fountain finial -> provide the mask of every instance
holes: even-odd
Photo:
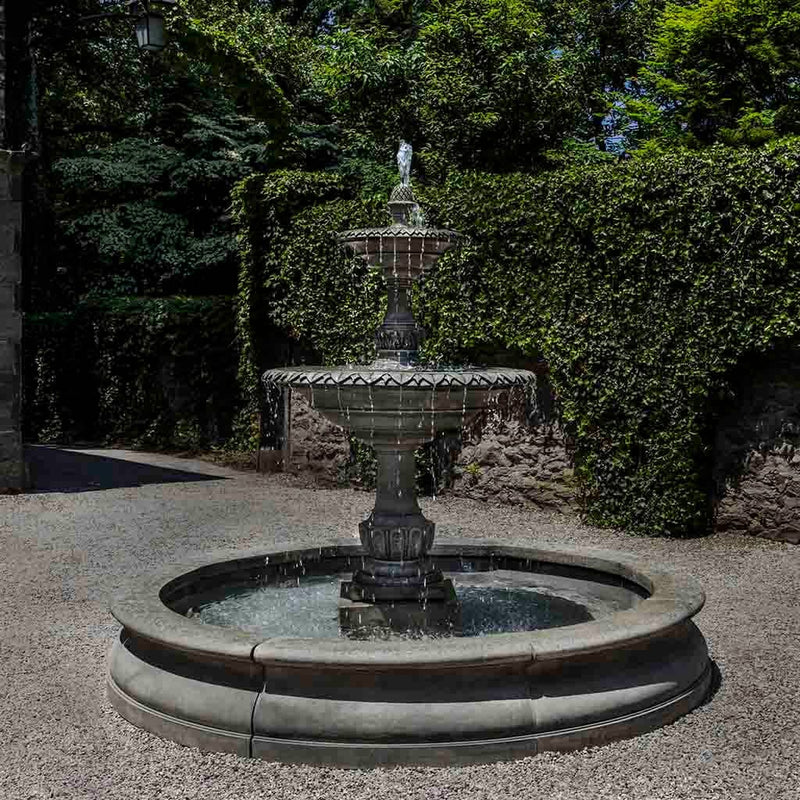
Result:
[[[410,184],[410,174],[413,152],[411,144],[401,140],[397,156],[397,161],[400,177],[400,183],[395,186],[390,195],[389,208],[395,225],[406,226],[414,226],[423,224],[421,212]]]
[[[397,160],[400,176],[400,185],[406,187],[410,186],[410,173],[413,154],[413,149],[410,143],[401,140],[397,156]]]

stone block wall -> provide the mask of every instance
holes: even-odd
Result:
[[[292,392],[290,404],[291,424],[291,471],[308,473],[324,485],[334,485],[344,482],[350,458],[350,450],[349,437],[343,429],[330,422],[296,393]]]
[[[529,408],[520,395],[510,402],[508,398],[489,409],[466,430],[461,438],[440,442],[437,451],[439,482],[438,490],[473,499],[490,500],[538,508],[553,512],[577,514],[577,505],[573,474],[564,436],[553,412],[553,403],[547,384],[542,383],[535,409]],[[340,484],[347,481],[351,473],[349,440],[345,432],[328,421],[294,393],[291,402],[291,470],[308,474],[324,485]]]
[[[741,533],[800,544],[800,348],[794,348],[744,365],[735,381],[735,399],[729,404],[718,425],[714,445],[715,531]]]
[[[578,511],[574,474],[564,434],[556,420],[538,420],[531,424],[525,420],[524,415],[500,408],[490,410],[476,425],[464,433],[463,444],[452,468],[452,481],[449,491],[458,496],[479,500],[491,500],[509,504],[527,506],[551,512],[576,515]]]
[[[25,486],[25,472],[23,463],[20,420],[21,390],[21,330],[22,318],[20,305],[21,261],[20,245],[22,208],[21,203],[21,161],[16,153],[0,150],[0,492],[19,490]]]

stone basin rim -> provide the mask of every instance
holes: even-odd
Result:
[[[281,367],[268,370],[262,376],[263,383],[294,386],[330,386],[335,387],[378,386],[429,389],[443,387],[496,389],[526,386],[535,380],[535,373],[528,370],[501,368],[475,369],[439,369],[423,367],[411,367],[392,369],[353,365],[328,367],[315,366]]]
[[[458,242],[465,239],[464,235],[454,230],[433,228],[417,226],[390,225],[383,227],[344,230],[337,235],[337,239],[343,243],[357,242],[372,238],[423,238],[441,241]]]
[[[464,666],[561,659],[623,647],[680,625],[700,611],[705,601],[704,593],[693,579],[653,566],[627,554],[598,549],[573,550],[542,547],[526,547],[471,540],[446,540],[434,546],[431,555],[475,557],[494,555],[597,570],[624,578],[650,594],[636,606],[592,621],[559,628],[430,641],[359,641],[329,638],[266,637],[240,630],[209,625],[174,612],[162,600],[162,590],[181,578],[229,565],[232,570],[256,559],[269,557],[272,563],[290,563],[302,556],[311,558],[322,550],[324,558],[338,555],[361,556],[362,548],[352,540],[340,540],[313,546],[294,544],[244,551],[226,551],[222,559],[209,561],[209,556],[193,559],[140,580],[136,588],[113,603],[111,613],[128,632],[171,650],[183,651],[204,657],[278,665],[306,666],[318,669],[367,669],[374,670],[463,668]]]

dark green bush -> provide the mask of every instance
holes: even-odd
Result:
[[[171,297],[158,299],[116,298],[80,305],[73,311],[26,315],[24,332],[25,364],[25,423],[27,441],[40,442],[106,441],[153,447],[197,448],[223,442],[231,436],[231,424],[240,401],[236,379],[235,318],[233,297],[190,298]]]
[[[716,402],[728,391],[726,375],[746,353],[763,352],[800,335],[800,164],[797,139],[766,150],[741,152],[717,147],[698,153],[677,152],[614,163],[564,169],[538,176],[453,173],[446,185],[419,191],[431,217],[470,236],[469,245],[444,257],[417,293],[416,312],[428,329],[427,354],[432,360],[451,361],[498,349],[547,360],[565,424],[574,441],[576,469],[587,514],[592,522],[643,532],[682,535],[705,530],[709,519],[709,440]],[[285,173],[249,179],[238,187],[236,209],[245,250],[244,287],[256,286],[265,305],[254,306],[242,292],[244,337],[248,319],[264,314],[328,362],[360,356],[380,315],[380,290],[375,278],[339,251],[334,231],[381,214],[329,175]]]
[[[240,383],[251,411],[259,406],[263,392],[259,380],[262,369],[275,362],[276,329],[287,333],[298,346],[282,352],[282,363],[318,359],[330,363],[338,359],[354,359],[365,356],[381,307],[380,283],[359,261],[347,257],[336,242],[336,231],[380,219],[383,212],[375,202],[357,200],[354,187],[335,174],[281,171],[266,175],[254,175],[239,183],[233,193],[233,211],[239,224],[242,259],[239,286]]]

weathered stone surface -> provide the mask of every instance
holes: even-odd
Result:
[[[531,420],[527,419],[525,405],[517,403],[495,405],[464,435],[464,444],[453,465],[451,491],[460,496],[481,500],[494,500],[506,503],[536,507],[550,511],[569,514],[577,513],[578,508],[573,469],[563,432],[552,414],[539,413]]]
[[[23,488],[25,481],[20,432],[20,390],[21,314],[19,308],[19,282],[21,278],[20,237],[21,206],[18,193],[11,184],[18,181],[19,160],[16,155],[7,151],[0,151],[0,250],[0,491],[17,490]]]
[[[455,453],[445,454],[442,470],[444,474],[441,489],[463,497],[529,506],[567,514],[576,514],[578,507],[573,470],[563,433],[554,417],[540,414],[530,423],[526,420],[524,403],[496,405],[466,431],[461,442],[452,447]],[[345,431],[331,423],[303,399],[292,395],[292,470],[309,473],[325,484],[341,483],[345,479],[350,459],[349,441]]]
[[[22,451],[22,444],[20,435],[17,430],[0,429],[0,493],[22,489],[25,481],[24,469],[21,455]]]
[[[800,544],[800,352],[794,350],[761,360],[756,369],[743,371],[736,382],[736,399],[721,418],[717,429],[714,454],[715,514],[715,531],[741,533]]]
[[[348,436],[344,430],[330,422],[321,414],[314,409],[301,397],[292,392],[291,409],[291,471],[309,472],[323,484],[335,484],[342,482],[350,457],[350,448]]]
[[[194,747],[242,753],[249,733],[252,757],[353,767],[398,764],[472,763],[511,758],[547,750],[572,750],[631,736],[667,724],[701,703],[709,688],[711,667],[704,638],[690,620],[703,606],[704,594],[693,581],[619,554],[510,546],[457,540],[435,549],[433,556],[454,565],[464,553],[483,572],[499,557],[510,570],[527,571],[539,564],[543,576],[555,575],[597,586],[584,570],[606,573],[603,583],[630,582],[616,589],[628,595],[628,607],[578,625],[489,636],[365,641],[333,637],[313,640],[274,636],[254,644],[255,634],[200,623],[180,615],[211,582],[235,584],[263,573],[265,565],[314,563],[324,572],[341,571],[341,560],[358,552],[353,545],[240,554],[236,558],[152,580],[115,603],[113,613],[124,629],[109,658],[109,697],[120,714],[139,727]]]

